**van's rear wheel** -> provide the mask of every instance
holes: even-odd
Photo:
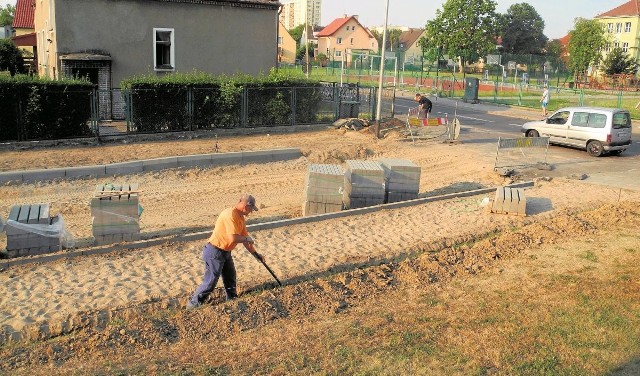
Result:
[[[600,157],[603,153],[604,149],[602,143],[598,141],[590,141],[587,145],[587,152],[592,156],[596,157]]]
[[[528,130],[526,134],[526,137],[539,137],[539,135],[538,131],[534,130]]]

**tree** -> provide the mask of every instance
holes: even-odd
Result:
[[[8,70],[13,77],[17,73],[28,73],[24,63],[21,52],[10,39],[4,38],[6,39],[0,39],[0,71]]]
[[[400,37],[402,33],[402,30],[398,29],[388,29],[387,32],[387,48],[392,51],[397,50],[398,50],[399,46]]]
[[[537,54],[541,53],[548,39],[543,32],[545,25],[544,21],[533,7],[526,3],[512,4],[508,9],[506,14],[501,19],[501,31],[503,51],[512,54]]]
[[[596,20],[589,20],[582,18],[576,18],[575,23],[575,28],[569,32],[570,40],[568,44],[568,54],[569,52],[568,66],[576,78],[585,74],[590,66],[597,67],[602,59],[602,49],[607,45],[604,29],[602,24]]]
[[[495,50],[496,46],[495,40],[496,36],[496,15],[495,10],[496,2],[492,0],[447,0],[442,10],[437,9],[435,19],[428,21],[426,27],[426,37],[423,44],[426,48],[437,49],[440,45],[444,54],[460,57],[463,67],[466,62],[475,62],[488,53]]]
[[[379,48],[379,52],[381,51],[383,39],[382,33],[381,33],[376,30],[370,30],[370,31],[376,40],[377,40]]]
[[[0,26],[12,25],[15,13],[15,6],[9,4],[4,7],[4,8],[0,6]]]
[[[629,55],[623,51],[621,47],[614,47],[604,60],[601,67],[604,72],[608,75],[623,74],[635,74],[638,70],[638,65],[636,61]]]
[[[315,44],[311,42],[310,42],[306,45],[302,45],[297,49],[296,54],[296,59],[305,59],[307,51],[307,47],[308,47],[308,51],[309,57],[311,60],[314,56]]]
[[[559,71],[564,71],[566,68],[566,57],[564,53],[562,43],[557,39],[553,39],[555,40],[548,41],[545,48],[547,59],[551,64],[553,68],[557,69]]]
[[[296,43],[296,45],[299,45],[303,34],[304,28],[304,24],[301,24],[289,30],[289,33]]]

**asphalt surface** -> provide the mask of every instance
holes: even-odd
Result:
[[[589,156],[586,151],[560,146],[550,145],[545,156],[547,165],[545,169],[539,169],[535,167],[515,168],[515,173],[522,178],[565,178],[582,180],[586,183],[596,184],[621,189],[640,190],[640,122],[634,120],[632,132],[632,144],[628,149],[618,156],[607,155],[597,158]],[[447,115],[450,119],[456,114],[461,124],[460,142],[486,148],[487,152],[495,154],[498,138],[517,138],[522,136],[521,125],[528,121],[542,119],[541,110],[479,102],[476,104],[468,103],[455,99],[430,97],[433,103],[433,115],[438,116]],[[396,113],[406,113],[409,107],[415,107],[417,103],[413,99],[414,92],[401,92],[396,101]]]

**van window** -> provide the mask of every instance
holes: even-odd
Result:
[[[571,125],[574,126],[586,127],[588,126],[589,114],[588,112],[575,112],[572,119]]]
[[[547,123],[550,124],[565,124],[567,121],[569,117],[569,111],[562,111],[554,114],[550,117],[548,118]]]
[[[607,118],[608,117],[604,114],[591,113],[590,115],[589,113],[589,127],[594,128],[604,128],[606,124]]]
[[[626,112],[618,112],[620,113],[615,113],[613,116],[613,123],[612,127],[615,129],[625,128],[629,128],[631,127],[631,123],[630,114]]]

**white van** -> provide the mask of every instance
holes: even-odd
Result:
[[[549,137],[549,143],[576,147],[584,149],[591,155],[598,157],[605,153],[619,154],[628,148],[631,143],[632,126],[629,111],[621,109],[585,107],[570,107],[560,109],[544,120],[525,123],[522,127],[522,131],[526,137]]]

